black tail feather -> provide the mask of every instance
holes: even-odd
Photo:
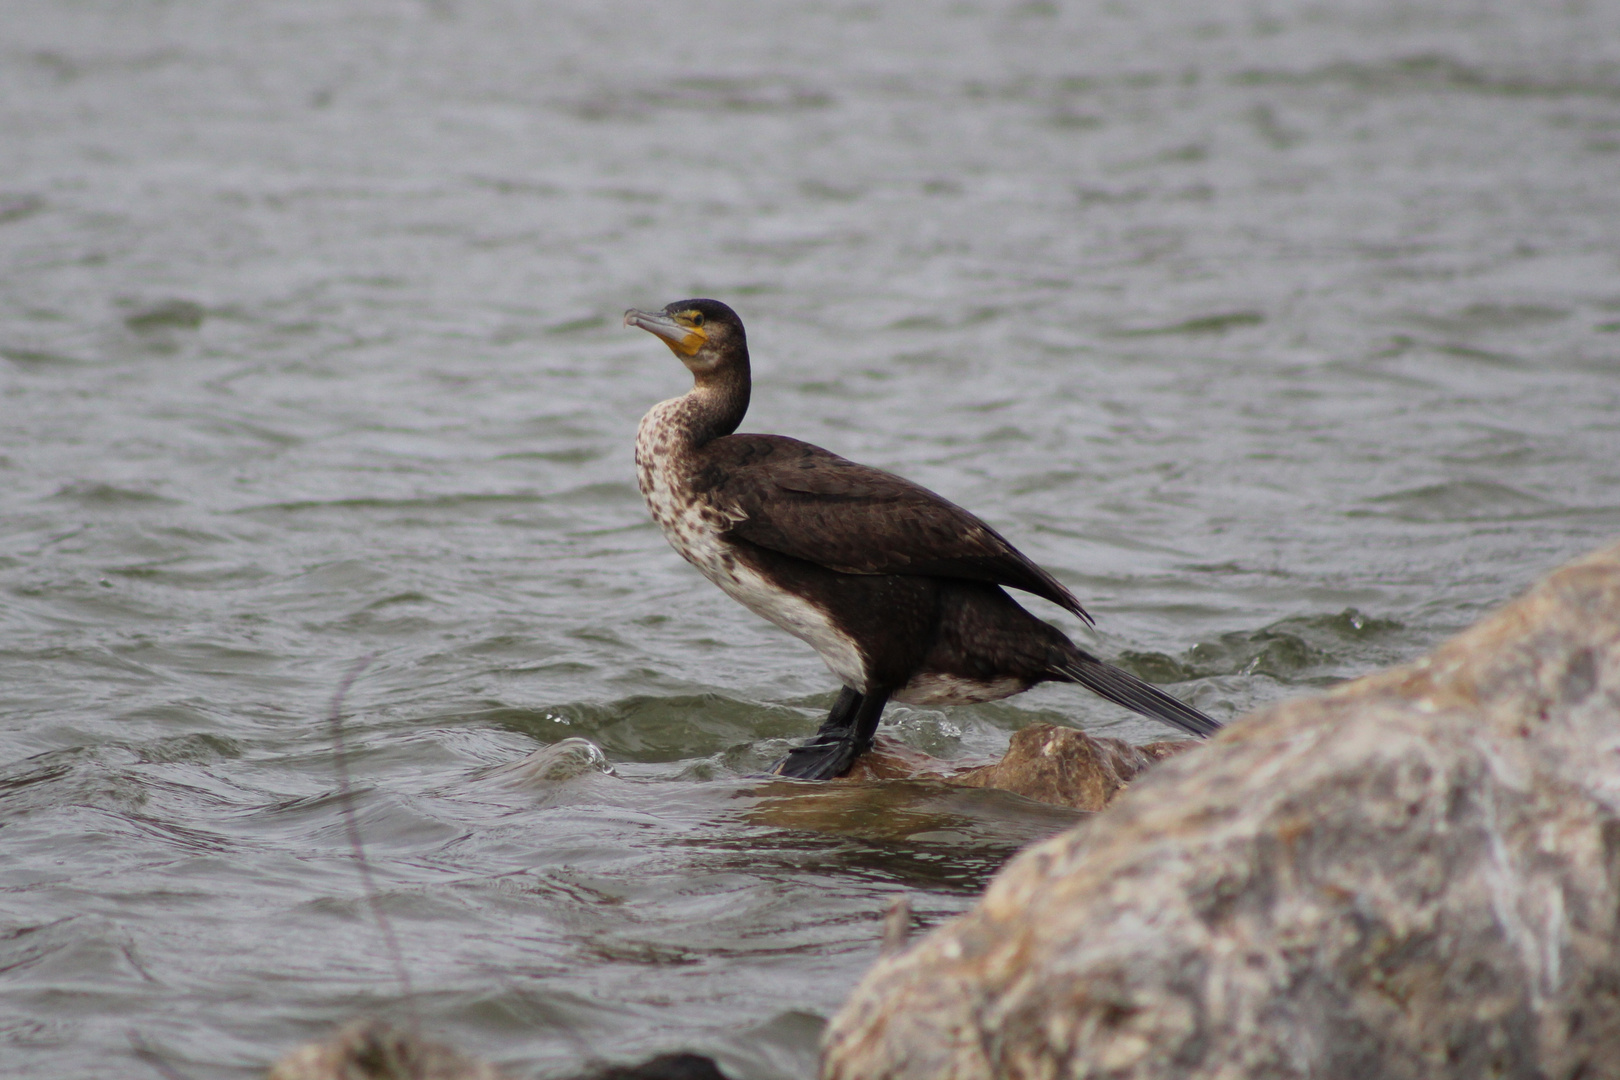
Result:
[[[1206,737],[1215,733],[1223,725],[1203,713],[1117,667],[1083,653],[1076,657],[1068,658],[1054,666],[1062,677],[1079,683],[1106,699],[1139,714],[1166,722],[1197,736]]]

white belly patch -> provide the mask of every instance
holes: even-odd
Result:
[[[864,692],[866,688],[865,665],[853,641],[834,626],[822,611],[803,599],[775,585],[753,570],[734,563],[729,569],[715,574],[698,564],[708,578],[746,607],[814,648],[829,669],[843,684]]]

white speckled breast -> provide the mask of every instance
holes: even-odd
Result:
[[[836,677],[846,685],[864,692],[867,688],[865,665],[854,642],[834,624],[825,612],[741,562],[722,533],[738,519],[694,492],[686,481],[690,451],[682,415],[690,405],[689,396],[662,402],[650,409],[639,425],[635,449],[638,484],[650,511],[672,547],[726,593],[757,614],[811,645]]]
[[[681,415],[688,400],[683,397],[662,402],[650,409],[639,425],[635,448],[638,484],[651,514],[675,550],[723,588],[722,578],[728,574],[733,561],[720,534],[726,517],[694,493],[686,482],[687,460],[690,452],[682,430]]]

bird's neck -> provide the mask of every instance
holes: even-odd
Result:
[[[739,364],[733,363],[715,371],[697,374],[693,389],[679,400],[679,424],[689,446],[695,449],[713,440],[733,433],[741,423],[746,413],[750,398],[750,377],[746,356]]]

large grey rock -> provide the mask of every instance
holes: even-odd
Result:
[[[1024,852],[998,876],[974,910],[874,966],[828,1029],[822,1073],[829,1080],[946,1080],[950,1078],[1339,1078],[1620,1077],[1620,545],[1565,566],[1514,603],[1414,663],[1250,715],[1203,746],[1155,767],[1095,819]]]

